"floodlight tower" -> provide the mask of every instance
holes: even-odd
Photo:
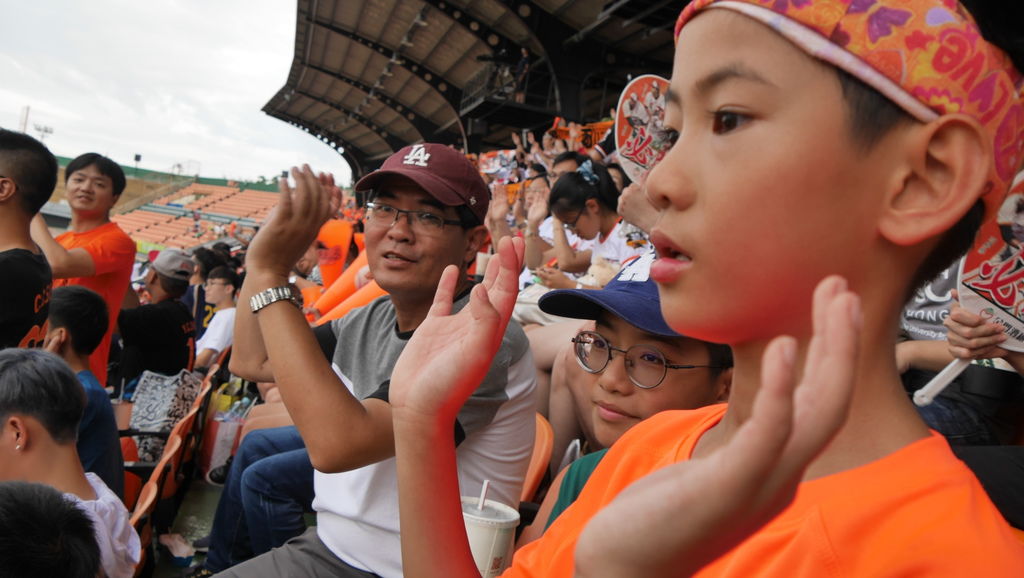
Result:
[[[34,129],[39,135],[40,141],[45,141],[46,136],[53,134],[54,131],[52,127],[46,125],[34,124]]]

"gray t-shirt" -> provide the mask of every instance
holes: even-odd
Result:
[[[904,308],[901,317],[901,334],[908,340],[916,340],[933,341],[946,339],[946,329],[943,323],[949,313],[952,302],[952,292],[956,287],[960,259],[959,259],[934,279],[916,291],[914,295]]]
[[[535,369],[526,336],[518,325],[510,323],[489,371],[479,387],[460,410],[457,419],[456,438],[463,438],[456,449],[461,495],[477,495],[485,479],[491,481],[489,496],[508,505],[517,506],[522,484],[533,448],[535,428]],[[333,553],[348,564],[387,578],[402,576],[395,459],[389,459],[351,471],[334,474],[314,473],[316,496],[312,505],[317,512],[317,535]],[[382,297],[332,323],[332,328],[337,339],[333,357],[333,367],[354,396],[360,399],[372,397],[386,400],[391,371],[411,335],[398,333],[395,311],[389,297]],[[454,311],[468,304],[468,296],[455,302]]]

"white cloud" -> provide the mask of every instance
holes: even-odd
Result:
[[[247,179],[274,175],[287,168],[308,161],[315,169],[332,172],[344,183],[350,182],[350,169],[342,157],[315,138],[263,113],[260,109],[286,82],[293,56],[296,4],[277,0],[164,0],[157,2],[118,0],[24,2],[20,0],[0,0],[0,79],[0,127],[19,129],[23,107],[30,106],[28,133],[39,136],[33,129],[36,124],[54,128],[45,141],[57,155],[72,157],[87,151],[98,151],[130,166],[136,153],[142,155],[141,167],[167,171],[176,163],[199,162],[202,176]]]

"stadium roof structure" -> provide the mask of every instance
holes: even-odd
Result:
[[[377,166],[386,156],[408,144],[427,141],[457,144],[473,151],[508,147],[510,131],[550,126],[555,115],[578,121],[600,120],[613,105],[630,77],[646,73],[669,75],[673,49],[672,26],[686,0],[313,0],[298,0],[294,60],[286,83],[262,110],[311,134],[337,150],[351,165],[355,178]],[[513,98],[514,75],[523,47],[529,50],[530,67],[523,104]]]

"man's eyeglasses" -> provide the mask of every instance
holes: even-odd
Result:
[[[214,281],[210,280],[212,281],[207,281],[202,284],[203,288],[206,289],[210,288],[211,286],[218,285],[229,285],[229,283],[228,282],[220,281]]]
[[[445,225],[462,225],[461,220],[446,219],[439,215],[428,211],[410,210],[400,209],[384,203],[368,202],[366,206],[366,212],[365,221],[373,226],[390,227],[397,223],[401,215],[407,215],[410,225],[413,229],[423,233],[436,233],[442,231]]]
[[[599,333],[591,331],[582,331],[573,338],[575,356],[580,366],[586,371],[594,374],[602,372],[611,360],[612,351],[623,353],[627,376],[635,386],[645,389],[655,388],[662,383],[669,369],[719,368],[719,366],[703,365],[688,365],[670,364],[658,349],[645,345],[635,345],[627,349],[618,348],[612,345]]]

